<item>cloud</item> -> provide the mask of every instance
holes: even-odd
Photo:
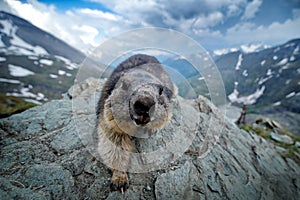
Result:
[[[243,19],[247,20],[255,17],[255,15],[259,10],[260,7],[262,3],[262,0],[253,0],[253,1],[249,3],[246,7],[244,14],[242,18]]]
[[[121,17],[118,16],[108,12],[104,12],[100,10],[85,8],[83,9],[77,9],[77,13],[80,13],[86,15],[90,17],[100,18],[101,19],[113,21],[121,20]]]
[[[56,10],[55,6],[40,3],[36,0],[30,0],[26,3],[14,0],[4,0],[6,7],[1,5],[1,7],[29,21],[35,25],[51,33],[75,47],[84,51],[87,51],[94,47],[106,38],[111,37],[132,29],[144,27],[154,27],[170,28],[184,33],[194,38],[208,48],[214,49],[237,45],[254,41],[262,41],[271,44],[282,42],[292,38],[299,37],[295,27],[299,27],[300,9],[295,9],[292,11],[294,18],[290,19],[286,19],[282,23],[275,22],[265,25],[255,24],[253,20],[262,7],[262,0],[254,0],[250,1],[246,0],[188,0],[184,1],[180,0],[128,0],[124,1],[114,0],[86,0],[100,3],[111,11],[106,11],[89,8],[80,8],[67,10],[63,13]]]
[[[297,38],[299,37],[299,29],[294,27],[300,27],[300,17],[296,17],[298,18],[288,19],[282,23],[274,22],[268,26],[261,26],[263,25],[257,26],[256,24],[249,22],[238,24],[228,29],[226,33],[222,38],[226,43],[230,44],[234,44],[236,45],[241,43],[262,42],[269,44],[278,44],[283,43],[290,39]]]

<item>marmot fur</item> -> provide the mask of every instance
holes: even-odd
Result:
[[[126,172],[129,164],[130,154],[132,150],[131,136],[135,136],[136,130],[141,128],[155,130],[163,127],[171,118],[171,111],[170,100],[177,95],[177,89],[162,66],[157,59],[151,56],[139,54],[131,57],[120,64],[113,72],[104,85],[102,91],[97,110],[97,121],[96,128],[99,140],[98,143],[98,150],[103,161],[113,172],[111,181],[113,187],[123,192],[128,188],[129,184]]]

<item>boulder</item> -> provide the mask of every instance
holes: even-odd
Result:
[[[40,106],[32,108],[22,113],[0,120],[1,149],[0,154],[0,199],[164,199],[300,199],[300,169],[299,164],[288,158],[281,157],[272,143],[254,134],[243,131],[225,117],[223,113],[204,97],[188,100],[179,97],[173,101],[173,116],[170,123],[161,130],[156,132],[150,138],[134,138],[137,156],[132,159],[132,166],[129,170],[130,187],[125,194],[110,189],[110,182],[111,172],[99,159],[95,146],[97,142],[97,137],[94,133],[95,119],[95,108],[104,80],[89,79],[73,86],[64,99],[52,101]]]

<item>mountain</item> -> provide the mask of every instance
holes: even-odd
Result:
[[[72,47],[63,41],[31,24],[31,23],[21,18],[6,12],[0,11],[0,15],[1,45],[1,52],[5,52],[10,54],[14,54],[18,53],[23,55],[25,54],[30,55],[35,54],[44,54],[55,55],[63,57],[73,62],[78,63],[82,62],[85,57],[83,53]]]
[[[18,107],[19,100],[15,100],[15,96],[36,104],[40,104],[52,99],[59,99],[64,92],[74,83],[74,79],[77,73],[78,65],[84,60],[85,55],[56,37],[36,27],[27,21],[23,19],[8,13],[0,11],[0,67],[1,71],[0,80],[1,105],[5,103],[8,110],[17,110],[9,107],[13,106]],[[1,106],[1,115],[4,108]],[[14,96],[13,100],[8,96]]]
[[[233,103],[241,103],[249,105],[255,105],[255,108],[265,112],[277,110],[277,111],[286,110],[297,113],[300,113],[300,63],[300,39],[295,39],[281,45],[256,52],[246,53],[238,51],[225,54],[215,59],[215,62],[219,69],[222,75],[229,101]]]
[[[239,49],[238,48],[220,51],[218,55],[214,54],[213,59],[221,74],[223,79],[229,103],[245,104],[264,112],[286,110],[297,113],[300,113],[300,52],[300,39],[294,39],[282,45],[267,48],[262,45],[252,45],[248,46],[244,45]],[[171,66],[187,78],[197,93],[210,97],[206,86],[205,80],[186,59],[178,56],[172,57],[164,61],[163,64]]]

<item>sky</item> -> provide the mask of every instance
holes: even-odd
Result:
[[[243,44],[255,44],[259,43],[272,46],[281,44],[295,38],[300,38],[300,0],[121,0],[28,0],[0,0],[0,9],[24,18],[36,26],[48,32],[65,41],[76,48],[85,52],[90,51],[107,39],[137,28],[150,27],[156,27],[173,29],[187,35],[202,45],[205,49],[214,50],[237,47]]]

